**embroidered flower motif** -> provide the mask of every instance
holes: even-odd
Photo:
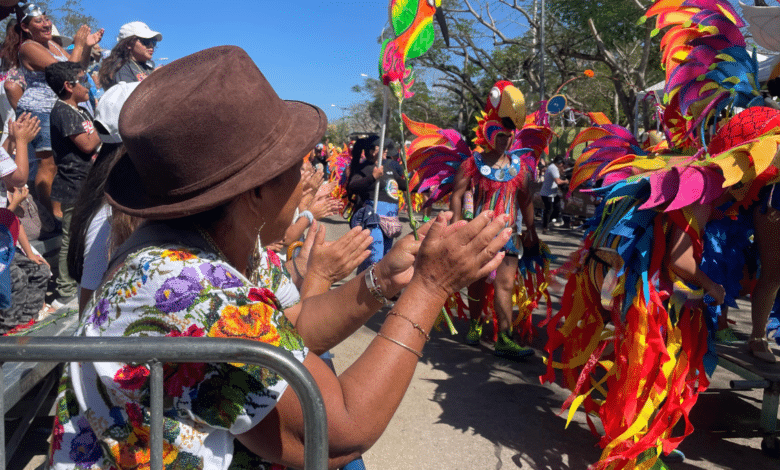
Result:
[[[277,305],[278,301],[274,293],[270,289],[264,288],[251,288],[248,295],[248,300],[255,302],[262,302],[273,306]]]
[[[238,307],[233,305],[228,305],[222,310],[219,320],[213,325],[208,334],[209,337],[243,338],[261,341],[273,345],[279,345],[280,337],[276,328],[271,320],[274,309],[266,303],[254,303]]]
[[[238,287],[243,286],[243,282],[237,277],[223,266],[221,265],[215,265],[208,263],[204,263],[199,268],[200,271],[211,284],[216,287],[222,289]]]
[[[64,427],[60,421],[58,416],[55,415],[53,426],[52,435],[52,439],[51,450],[53,456],[53,451],[59,450],[62,448],[62,444],[64,433]]]
[[[267,258],[270,264],[278,268],[282,268],[282,264],[281,260],[277,254],[277,253],[272,250],[268,249],[270,250],[267,250]]]
[[[586,77],[591,78],[595,75],[594,71],[589,69],[587,69],[583,72]]]
[[[189,307],[198,296],[202,288],[198,281],[197,271],[193,268],[184,268],[178,276],[173,278],[167,279],[155,294],[156,307],[160,310],[166,313],[171,313],[180,311]]]
[[[207,365],[204,363],[166,363],[164,366],[164,390],[166,395],[173,397],[181,397],[184,388],[190,388],[204,379]],[[165,336],[172,337],[204,337],[205,331],[196,325],[191,325],[184,333],[175,330]]]
[[[164,250],[161,256],[172,261],[183,261],[195,258],[195,255],[189,252],[181,250]]]
[[[96,436],[90,427],[85,417],[80,417],[77,423],[80,430],[78,434],[71,443],[71,449],[69,455],[72,461],[84,467],[92,465],[98,461],[102,456],[102,452]]]
[[[135,470],[146,470],[150,469],[149,428],[142,426],[136,427],[134,425],[132,431],[127,439],[110,447],[110,452],[113,458],[121,468],[131,468]],[[176,460],[179,452],[177,448],[167,441],[163,439],[163,464],[167,466]]]
[[[114,375],[114,381],[119,384],[121,388],[129,390],[137,390],[144,386],[150,373],[149,369],[142,365],[135,366],[129,365],[125,365]]]
[[[137,428],[142,426],[143,422],[143,413],[139,405],[132,402],[130,402],[125,405],[125,410],[127,414],[128,419],[132,426]]]
[[[95,307],[91,316],[89,317],[88,322],[98,327],[102,326],[108,318],[108,310],[110,305],[108,299],[102,298]]]

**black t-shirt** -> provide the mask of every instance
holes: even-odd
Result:
[[[129,60],[120,67],[111,79],[111,83],[109,83],[107,89],[116,84],[123,81],[128,83],[139,82],[146,78],[151,73],[154,71],[154,66],[147,62],[141,63],[131,60]]]
[[[384,172],[380,179],[379,201],[397,203],[399,198],[399,191],[405,190],[407,186],[407,182],[403,175],[403,170],[398,162],[390,159],[384,159],[383,164]],[[358,199],[358,207],[361,207],[366,200],[373,200],[373,192],[376,181],[373,176],[372,172],[375,165],[374,162],[364,161],[358,164],[355,172],[351,174],[348,186],[349,191],[357,195]]]
[[[72,204],[76,201],[78,194],[90,168],[93,153],[88,154],[81,151],[70,138],[79,134],[95,132],[91,116],[88,111],[82,108],[75,109],[66,103],[58,100],[53,107],[50,117],[52,151],[57,168],[57,172],[52,185],[51,199],[66,204]]]

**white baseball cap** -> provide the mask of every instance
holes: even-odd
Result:
[[[103,143],[121,143],[122,139],[119,133],[118,126],[119,115],[125,102],[130,95],[141,82],[125,82],[123,81],[113,86],[106,91],[100,99],[96,107],[96,117],[94,121],[99,137]]]
[[[119,34],[116,41],[120,41],[126,38],[133,36],[146,39],[154,38],[158,41],[162,41],[162,34],[152,30],[144,23],[139,21],[135,21],[123,25],[120,29]]]

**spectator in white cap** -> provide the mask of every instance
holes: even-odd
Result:
[[[144,23],[139,21],[133,21],[122,26],[117,37],[117,43],[113,48],[110,55],[103,60],[99,74],[100,85],[106,90],[120,82],[140,82],[154,70],[154,64],[151,60],[157,43],[162,40],[162,34],[152,30]]]
[[[81,310],[99,285],[106,270],[112,249],[120,245],[133,229],[138,220],[122,213],[113,214],[110,206],[105,202],[104,193],[106,178],[111,167],[125,152],[118,129],[119,114],[125,102],[139,82],[120,82],[105,93],[97,105],[94,124],[103,145],[83,184],[72,216],[67,264],[69,275],[79,282],[79,310]]]

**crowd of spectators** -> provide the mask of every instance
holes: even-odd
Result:
[[[121,26],[117,36],[117,43],[108,54],[100,48],[104,30],[92,31],[88,25],[81,26],[72,38],[62,35],[39,5],[28,3],[13,8],[0,51],[0,117],[3,121],[2,148],[0,154],[2,181],[0,203],[17,215],[23,230],[16,244],[16,253],[11,268],[13,298],[25,299],[1,311],[0,334],[19,324],[42,318],[75,301],[79,295],[83,300],[97,287],[94,273],[87,268],[88,279],[82,279],[81,263],[92,263],[91,248],[96,236],[103,242],[110,239],[110,232],[89,231],[89,221],[112,222],[107,204],[101,204],[102,187],[88,178],[89,174],[101,169],[97,157],[111,153],[119,144],[111,141],[110,130],[96,128],[95,114],[101,96],[113,87],[140,82],[155,69],[151,56],[162,35],[138,20]],[[119,216],[117,232],[129,222]],[[88,192],[82,203],[78,204],[81,192]],[[69,258],[77,259],[79,263],[68,263]],[[71,224],[75,214],[78,224]],[[97,207],[95,214],[86,214]]]

